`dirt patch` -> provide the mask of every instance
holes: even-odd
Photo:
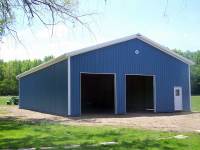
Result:
[[[65,117],[47,114],[31,111],[29,110],[19,109],[15,106],[11,106],[13,107],[4,107],[8,113],[4,114],[0,114],[0,117],[13,117],[25,120],[38,121],[44,120],[48,121],[59,122],[65,124],[80,125],[108,125],[120,127],[128,127],[139,128],[156,130],[169,131],[193,132],[198,131],[200,130],[200,113],[196,112],[190,113],[183,113],[185,112],[179,113],[133,113],[126,115],[87,115],[80,117]]]
[[[8,114],[9,113],[8,111],[9,109],[7,108],[11,106],[4,105],[0,105],[0,116],[3,116]]]

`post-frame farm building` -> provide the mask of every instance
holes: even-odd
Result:
[[[190,111],[191,107],[190,68],[193,62],[173,52],[167,48],[159,44],[140,34],[134,35],[107,42],[78,50],[73,52],[64,54],[46,63],[40,65],[17,76],[19,83],[20,108],[53,114],[68,116],[79,116],[85,113],[102,113],[125,114],[130,112],[145,111],[163,112]]]

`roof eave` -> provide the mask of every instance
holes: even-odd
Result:
[[[136,38],[141,40],[166,53],[187,64],[189,65],[193,65],[196,64],[192,61],[184,57],[179,55],[176,53],[172,51],[168,48],[163,46],[156,42],[155,42],[148,38],[144,36],[139,33],[134,35],[133,35],[106,42],[92,46],[80,49],[73,52],[70,52],[62,55],[49,61],[31,69],[23,73],[18,75],[16,78],[19,79],[25,76],[33,73],[40,70],[57,63],[66,59],[69,57],[77,55],[84,53],[101,48],[113,45],[119,43],[134,39]]]
[[[189,65],[193,65],[196,64],[192,61],[174,52],[167,47],[163,46],[156,42],[155,42],[148,38],[142,35],[140,36],[137,37],[137,38],[149,44],[158,49],[159,49],[164,52],[170,55],[183,62]]]
[[[68,55],[64,54],[56,58],[49,60],[49,61],[39,65],[33,68],[18,75],[16,77],[18,80],[23,77],[38,71],[42,69],[47,68],[47,67],[62,61],[68,58]]]

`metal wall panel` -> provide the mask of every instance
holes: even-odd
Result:
[[[72,115],[76,116],[81,114],[80,109],[80,72],[103,73],[116,73],[117,103],[117,113],[122,114],[126,113],[125,90],[125,74],[134,74],[155,75],[156,79],[156,112],[174,112],[174,86],[181,86],[183,90],[183,107],[184,111],[190,111],[190,103],[189,82],[188,78],[189,74],[188,65],[163,52],[140,40],[136,39],[129,41],[110,46],[71,57],[71,111]],[[139,55],[135,54],[135,50],[139,50]]]
[[[67,60],[65,60],[34,73],[21,78],[20,79],[20,85],[19,89],[20,93],[20,108],[28,109],[46,113],[62,115],[67,115],[68,105],[67,97],[68,95],[68,71]]]

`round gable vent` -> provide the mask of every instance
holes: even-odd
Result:
[[[135,50],[135,54],[137,55],[141,52],[138,50],[139,49]]]

